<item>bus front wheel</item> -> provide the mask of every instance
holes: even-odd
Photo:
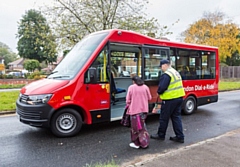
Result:
[[[194,97],[192,96],[187,97],[184,101],[183,106],[183,113],[187,115],[189,115],[193,113],[197,107],[196,105],[196,101]]]
[[[51,130],[53,134],[59,137],[68,137],[76,135],[80,130],[82,126],[82,118],[80,114],[75,110],[70,108],[66,108],[58,111],[54,114],[52,119],[51,122]]]

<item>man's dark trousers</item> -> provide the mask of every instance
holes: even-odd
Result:
[[[181,117],[181,107],[183,102],[183,98],[175,98],[177,99],[168,100],[164,100],[162,101],[161,112],[159,121],[160,125],[159,126],[158,133],[159,137],[164,138],[165,138],[166,131],[168,126],[169,120],[171,117],[173,129],[177,138],[180,139],[184,139]]]

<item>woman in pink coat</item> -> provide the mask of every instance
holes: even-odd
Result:
[[[132,142],[128,145],[131,147],[136,148],[140,148],[140,147],[144,148],[148,147],[149,143],[149,135],[147,131],[145,123],[145,119],[147,118],[148,108],[148,101],[151,100],[152,96],[151,96],[149,88],[146,86],[141,78],[137,76],[135,76],[131,79],[133,80],[133,85],[129,86],[126,98],[126,104],[128,108],[127,114],[129,114],[131,119],[131,140]]]

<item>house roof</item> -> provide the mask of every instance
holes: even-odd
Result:
[[[11,66],[16,65],[23,65],[24,59],[25,58],[21,58],[12,62],[8,63],[8,65],[13,65]],[[52,63],[53,65],[57,65],[61,62],[64,57],[63,56],[61,57],[57,57],[57,61]]]
[[[21,58],[12,62],[8,63],[8,65],[20,65],[21,64],[22,65],[24,61],[24,58]]]

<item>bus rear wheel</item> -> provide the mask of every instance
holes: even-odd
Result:
[[[76,135],[81,129],[82,125],[82,118],[80,114],[75,110],[70,108],[66,108],[58,111],[54,114],[52,119],[51,122],[51,130],[53,134],[59,137],[68,137]]]
[[[196,99],[192,96],[187,97],[184,101],[183,106],[183,112],[185,115],[189,115],[193,113],[197,107],[196,104]]]

